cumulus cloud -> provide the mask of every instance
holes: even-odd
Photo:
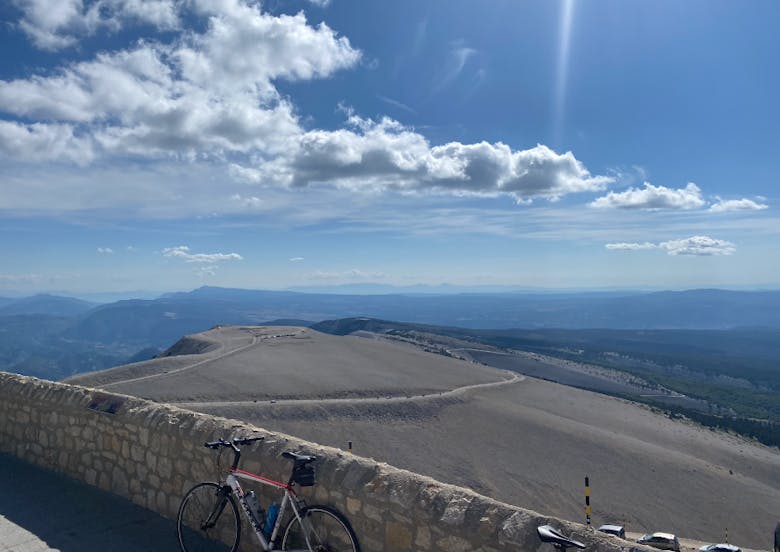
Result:
[[[657,210],[667,209],[672,210],[684,210],[697,209],[704,206],[705,202],[701,195],[701,190],[695,183],[689,183],[684,189],[673,189],[662,186],[655,186],[645,181],[643,189],[633,187],[623,192],[615,192],[611,191],[605,196],[598,198],[589,204],[591,207],[598,208],[638,209]]]
[[[538,198],[554,201],[571,193],[602,191],[615,178],[591,174],[572,152],[558,153],[543,145],[518,150],[499,142],[431,144],[422,134],[390,118],[366,119],[347,111],[346,126],[335,130],[305,129],[289,98],[278,91],[275,82],[325,78],[359,63],[361,52],[323,23],[311,26],[302,12],[296,15],[273,15],[262,12],[259,3],[240,0],[118,0],[107,8],[103,0],[62,2],[47,15],[40,0],[18,1],[26,23],[63,40],[73,38],[86,16],[96,10],[97,28],[116,28],[138,21],[175,30],[168,43],[144,39],[125,49],[101,52],[91,59],[71,63],[44,74],[0,82],[0,112],[10,113],[10,120],[0,120],[0,155],[19,163],[59,162],[92,167],[94,175],[114,161],[141,160],[161,164],[180,160],[224,171],[237,180],[290,189],[324,185],[350,191],[450,194],[456,196],[509,196],[524,204]],[[128,198],[118,186],[106,194],[67,189],[52,178],[49,186],[66,200],[59,209],[106,207],[113,199],[117,205],[138,205],[138,195]],[[270,207],[265,196],[224,191],[230,213]],[[476,51],[457,43],[451,47],[452,69],[442,80],[455,79]],[[182,202],[196,194],[181,194],[175,182],[154,190],[155,197]],[[196,178],[191,187],[207,185]],[[181,28],[192,21],[198,22],[193,28]],[[46,183],[38,177],[40,192]]]
[[[606,244],[606,248],[610,250],[630,251],[658,249],[667,251],[670,256],[709,256],[730,255],[736,252],[735,244],[727,241],[699,235],[687,238],[662,242],[656,244],[648,242],[640,243],[616,243]]]
[[[98,247],[97,249],[97,253],[102,254],[112,254],[114,250],[109,247]]]
[[[709,210],[713,212],[745,211],[754,211],[768,209],[768,205],[746,198],[735,200],[725,200],[718,198],[718,202],[711,205]]]
[[[100,0],[92,1],[74,0],[12,0],[22,14],[22,18],[18,25],[30,38],[38,48],[46,50],[58,50],[75,44],[81,36],[91,35],[101,29],[116,31],[122,28],[127,22],[150,24],[163,29],[172,29],[179,25],[178,9],[181,1],[167,0]]]
[[[242,256],[236,253],[191,253],[189,246],[175,246],[177,247],[165,248],[162,254],[167,257],[179,258],[184,260],[189,263],[215,263],[219,261],[239,260],[243,260]]]
[[[73,125],[35,123],[27,125],[14,122],[0,120],[0,154],[19,161],[35,162],[52,160],[70,162],[83,167],[94,159],[93,143],[89,138],[79,136],[75,133]]]
[[[689,183],[684,189],[672,189],[662,186],[655,186],[645,181],[643,189],[633,187],[623,192],[610,192],[605,196],[598,198],[590,203],[590,207],[605,209],[613,208],[622,209],[668,210],[691,210],[705,208],[707,204],[703,198],[701,189],[695,183]],[[755,211],[767,209],[768,205],[745,198],[733,200],[725,200],[716,196],[717,202],[710,204],[708,210],[715,213],[734,211]]]
[[[730,255],[736,251],[735,245],[728,241],[716,239],[706,236],[694,236],[684,239],[667,241],[659,244],[661,248],[667,250],[669,255],[692,255],[699,256]]]
[[[351,190],[395,190],[405,192],[430,192],[486,196],[509,195],[522,202],[540,198],[554,200],[571,193],[601,190],[614,179],[606,176],[593,176],[570,151],[560,155],[542,144],[527,150],[514,150],[504,143],[465,144],[452,142],[439,146],[431,146],[424,136],[390,118],[377,121],[362,118],[350,113],[347,128],[334,131],[311,131],[304,134],[287,155],[255,168],[233,165],[232,172],[236,177],[255,182],[274,182],[295,187],[327,183]]]
[[[44,119],[63,134],[77,126],[84,141],[101,149],[103,154],[152,156],[174,154],[199,155],[259,151],[267,154],[282,150],[301,131],[292,105],[280,95],[272,82],[277,79],[300,80],[327,77],[335,71],[356,65],[361,53],[323,23],[315,27],[308,24],[304,14],[274,16],[261,12],[258,6],[236,0],[220,2],[190,1],[193,14],[208,22],[203,32],[183,32],[169,45],[145,40],[128,49],[98,54],[94,59],[70,64],[49,75],[0,82],[0,109],[22,119]],[[0,135],[0,151],[12,148],[14,141],[6,135],[12,130],[33,135],[44,132],[40,125],[5,122],[16,126]],[[124,10],[142,3],[126,1]],[[79,144],[73,139],[69,141],[74,148]]]

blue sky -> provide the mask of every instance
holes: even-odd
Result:
[[[359,283],[497,285],[537,288],[780,288],[780,221],[776,215],[780,112],[780,74],[776,60],[780,4],[773,1],[488,1],[433,0],[384,2],[343,0],[245,2],[240,0],[14,0],[0,7],[0,198],[0,294],[189,289],[203,285],[274,289]]]

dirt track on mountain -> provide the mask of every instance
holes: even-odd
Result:
[[[590,476],[594,524],[619,523],[636,532],[666,531],[705,541],[720,542],[727,527],[730,542],[755,549],[769,549],[769,537],[780,515],[780,451],[747,440],[662,416],[634,403],[531,378],[509,380],[503,371],[427,353],[402,345],[364,338],[325,336],[305,329],[304,334],[258,342],[247,348],[248,340],[233,339],[243,351],[225,356],[231,349],[223,348],[207,362],[176,372],[114,385],[107,389],[173,402],[188,402],[192,409],[249,421],[273,431],[282,431],[321,443],[346,448],[347,441],[353,441],[356,453],[473,489],[508,503],[584,522],[584,477]],[[123,375],[119,370],[112,377],[116,383]]]

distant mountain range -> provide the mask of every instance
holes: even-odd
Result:
[[[109,342],[116,339],[158,339],[161,346],[185,333],[200,331],[216,323],[249,324],[280,318],[316,321],[360,316],[405,322],[487,329],[533,328],[682,329],[728,329],[738,327],[780,327],[780,291],[748,292],[716,290],[697,290],[674,292],[635,293],[624,295],[609,293],[530,294],[512,293],[436,295],[402,294],[375,295],[325,294],[202,287],[190,292],[166,294],[155,300],[122,301],[98,307],[86,313],[72,332],[73,337]]]
[[[23,372],[58,379],[79,371],[99,369],[122,363],[146,348],[142,357],[154,350],[166,348],[184,335],[203,331],[217,324],[265,324],[271,321],[308,325],[324,320],[363,317],[411,323],[479,329],[630,329],[639,330],[672,329],[724,330],[735,328],[780,328],[780,291],[752,291],[700,290],[642,293],[480,293],[440,294],[430,293],[356,294],[310,293],[202,287],[189,292],[167,293],[155,299],[133,299],[98,305],[73,298],[41,295],[20,299],[0,298],[0,369]]]
[[[97,306],[98,304],[71,297],[65,297],[46,294],[39,294],[33,296],[17,299],[0,298],[0,316],[6,316],[22,314],[44,314],[54,316],[76,316],[86,312]]]

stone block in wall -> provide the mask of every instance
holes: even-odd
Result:
[[[385,537],[384,541],[385,549],[401,552],[413,550],[412,528],[408,525],[393,521],[390,521],[385,524]]]

